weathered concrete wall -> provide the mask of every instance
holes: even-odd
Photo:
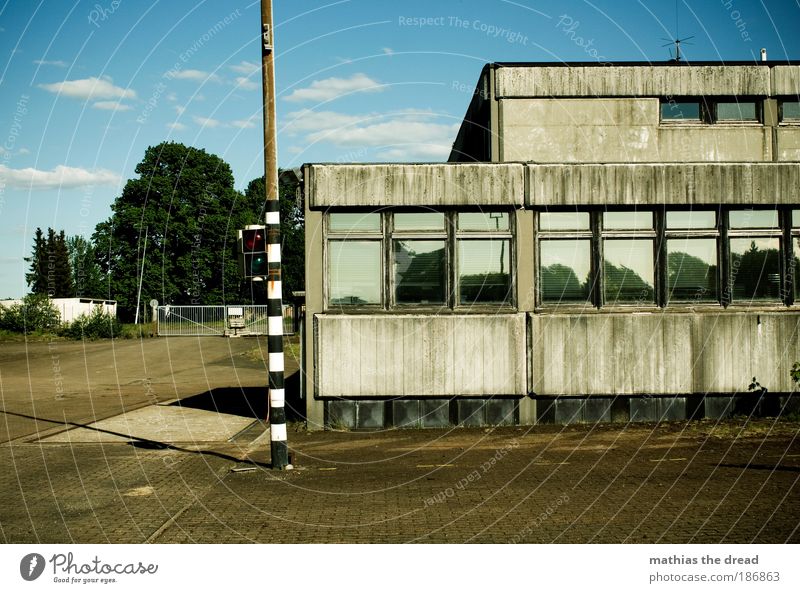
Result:
[[[758,125],[692,125],[660,124],[660,101],[656,98],[605,99],[516,99],[500,101],[501,127],[501,158],[506,161],[530,161],[539,163],[687,162],[722,161],[733,162],[772,161],[772,147],[771,128]]]
[[[719,312],[715,313],[693,313],[534,315],[530,316],[531,350],[531,386],[536,395],[580,395],[722,393],[746,391],[752,377],[774,392],[792,390],[789,372],[794,361],[800,359],[798,340],[800,313]]]
[[[771,94],[775,96],[792,96],[796,98],[800,93],[800,66],[788,65],[783,66],[776,66],[772,68],[771,77],[772,75]]]
[[[525,395],[527,385],[525,323],[525,314],[503,314],[497,315],[318,315],[314,317],[317,397],[341,396],[355,397],[396,396]]]
[[[570,67],[538,66],[500,67],[496,69],[496,98],[527,97],[551,97],[614,96],[623,97],[700,95],[713,96],[748,95],[765,96],[770,94],[770,68],[765,66],[734,66],[720,65],[706,66],[665,65],[661,66],[580,66]],[[794,80],[800,68],[796,66],[788,66],[785,72],[775,73],[781,80]]]
[[[800,127],[790,126],[778,128],[776,132],[777,148],[777,161],[800,161]]]
[[[800,203],[800,164],[776,163],[734,164],[698,163],[692,164],[678,164],[550,165],[529,165],[529,206],[624,205],[665,204],[672,205],[717,204],[765,205]]]
[[[315,209],[333,207],[425,206],[430,207],[457,206],[522,206],[524,202],[524,167],[519,164],[424,164],[336,165],[314,164],[307,167],[306,189],[310,208]]]

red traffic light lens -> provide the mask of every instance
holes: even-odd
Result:
[[[246,251],[252,252],[265,250],[265,236],[263,230],[246,230],[243,234],[243,242]]]

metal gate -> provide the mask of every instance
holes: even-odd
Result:
[[[268,318],[267,305],[188,306],[165,305],[157,307],[157,335],[162,336],[220,336],[233,334],[240,335],[268,335]],[[292,335],[294,331],[291,305],[284,305],[283,316],[284,335]]]

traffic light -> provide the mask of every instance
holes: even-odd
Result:
[[[239,231],[240,239],[240,254],[242,265],[242,269],[244,278],[266,278],[268,271],[268,266],[266,246],[266,230],[264,226],[251,225],[246,228]]]

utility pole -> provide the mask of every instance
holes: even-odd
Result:
[[[277,149],[274,60],[274,32],[271,0],[261,0],[263,109],[264,133],[264,151],[266,206],[267,254],[268,267],[267,282],[268,326],[268,367],[271,464],[274,469],[289,469],[285,405],[281,264],[281,244]]]

